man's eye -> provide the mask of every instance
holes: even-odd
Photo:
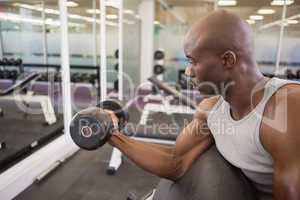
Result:
[[[190,64],[194,64],[194,61],[191,59],[187,59],[187,62]]]

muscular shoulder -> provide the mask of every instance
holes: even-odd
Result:
[[[297,132],[300,128],[300,124],[297,119],[300,111],[300,85],[294,84],[289,84],[280,88],[270,99],[265,107],[264,116],[262,123],[260,136],[262,143],[269,152],[274,156],[279,155],[275,152],[281,151],[282,152],[287,152],[291,149],[298,148],[300,144],[300,134]]]
[[[203,119],[207,120],[206,119],[209,113],[212,109],[214,106],[218,101],[220,97],[221,96],[214,96],[212,97],[206,98],[204,99],[198,104],[197,109],[195,116],[195,118],[200,120],[200,119],[204,120]]]
[[[264,113],[263,115],[265,119],[272,120],[275,122],[275,120],[280,120],[284,117],[288,117],[287,114],[291,115],[291,114],[295,113],[295,110],[299,110],[300,108],[300,85],[296,84],[288,84],[278,89],[270,99],[266,105],[265,108]],[[285,115],[281,114],[285,113]]]

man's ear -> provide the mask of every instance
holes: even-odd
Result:
[[[236,64],[237,60],[236,54],[232,51],[226,51],[222,56],[222,65],[223,63],[224,67],[229,68],[231,68]]]

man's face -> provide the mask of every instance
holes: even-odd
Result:
[[[221,56],[213,53],[209,50],[199,50],[201,49],[196,50],[185,48],[186,57],[188,58],[189,64],[186,70],[186,75],[192,77],[193,82],[196,89],[198,89],[201,93],[206,94],[214,94],[219,93],[218,90],[220,88],[220,84],[225,80],[225,75],[226,75],[225,71],[223,67],[222,60]]]

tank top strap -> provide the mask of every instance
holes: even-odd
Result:
[[[258,114],[262,116],[263,112],[264,112],[265,106],[269,100],[276,92],[279,89],[283,86],[287,84],[300,84],[300,82],[288,80],[281,79],[274,77],[269,80],[264,87],[264,94],[262,99],[256,108],[255,111],[259,113]]]

